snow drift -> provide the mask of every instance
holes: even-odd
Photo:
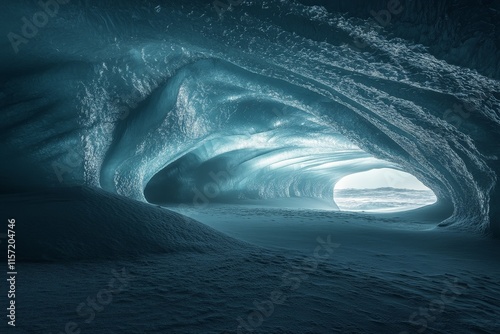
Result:
[[[17,243],[17,259],[33,261],[51,261],[135,257],[153,253],[163,253],[186,252],[209,254],[214,251],[218,252],[237,247],[242,248],[244,244],[226,236],[201,223],[176,213],[147,204],[128,199],[96,189],[87,187],[68,187],[46,190],[34,190],[27,192],[2,196],[2,208],[19,222],[16,227]]]

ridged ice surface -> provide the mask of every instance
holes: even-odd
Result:
[[[407,2],[384,28],[368,12],[387,8],[387,1],[360,2],[351,1],[336,5],[307,5],[308,1],[244,1],[218,13],[210,2],[194,1],[174,3],[127,2],[118,9],[107,2],[74,1],[60,7],[57,15],[26,44],[20,44],[17,55],[5,38],[0,66],[3,72],[0,120],[4,136],[0,149],[9,162],[1,167],[4,186],[15,189],[31,185],[85,184],[143,201],[149,196],[156,202],[192,202],[198,191],[219,202],[240,198],[263,199],[287,197],[315,197],[331,201],[335,182],[346,175],[375,168],[394,168],[412,173],[434,191],[442,205],[453,204],[454,214],[444,223],[485,232],[498,217],[491,209],[498,200],[497,181],[499,147],[500,56],[498,49],[498,4],[479,6],[467,1]],[[31,2],[19,0],[0,16],[2,30],[18,32],[22,27],[18,18],[41,9]]]

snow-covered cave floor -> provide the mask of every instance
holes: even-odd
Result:
[[[500,246],[496,241],[473,235],[430,229],[431,225],[424,224],[405,230],[403,218],[319,210],[276,209],[252,206],[211,206],[204,208],[178,210],[230,236],[254,245],[218,251],[151,254],[129,259],[48,263],[20,263],[18,333],[65,333],[65,326],[74,324],[85,333],[239,333],[280,333],[455,333],[497,333],[500,328],[500,270],[498,257]],[[112,294],[112,301],[105,305],[97,303],[98,309],[90,322],[88,308],[77,309],[82,303],[88,305],[88,298],[96,300],[117,272],[128,274],[123,290]],[[316,247],[329,240],[332,247],[332,253],[320,251],[315,255]]]
[[[428,273],[431,268],[441,271],[449,266],[450,271],[458,264],[481,265],[485,272],[493,272],[500,273],[500,268],[496,268],[500,261],[496,255],[500,250],[500,243],[496,240],[445,228],[436,228],[437,221],[419,219],[419,211],[386,213],[361,213],[320,209],[277,208],[260,205],[223,205],[213,204],[205,207],[167,207],[172,210],[199,221],[234,238],[267,248],[301,253],[307,256],[317,245],[317,237],[331,236],[332,241],[342,245],[335,251],[337,263],[343,262],[389,269],[390,266],[402,269],[416,269],[421,265]]]
[[[237,206],[213,205],[202,208],[177,210],[235,238],[266,248],[289,253],[297,252],[304,256],[310,256],[317,245],[317,237],[331,236],[331,241],[340,244],[325,265],[334,267],[347,275],[342,277],[330,274],[332,281],[318,279],[319,288],[323,284],[339,287],[344,292],[329,301],[335,305],[342,305],[349,314],[337,317],[338,308],[332,313],[331,332],[374,333],[384,332],[433,333],[497,333],[500,329],[500,323],[497,319],[500,314],[500,271],[498,254],[500,249],[499,241],[471,234],[436,227],[437,221],[419,219],[419,211],[379,214],[344,212],[320,209],[269,208],[258,204]],[[460,292],[448,301],[445,295],[450,291]],[[325,289],[324,297],[329,296]]]

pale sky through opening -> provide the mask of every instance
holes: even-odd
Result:
[[[335,189],[344,189],[348,188],[363,189],[370,189],[386,187],[421,190],[429,190],[429,188],[424,185],[415,177],[409,173],[403,172],[388,168],[383,168],[381,169],[376,169],[364,172],[357,173],[349,175],[343,178],[336,184]]]

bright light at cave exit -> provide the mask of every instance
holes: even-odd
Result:
[[[382,168],[348,175],[337,182],[334,189],[334,201],[341,210],[350,211],[385,212],[396,212],[410,210],[435,203],[437,199],[434,193],[411,174],[388,168]]]

